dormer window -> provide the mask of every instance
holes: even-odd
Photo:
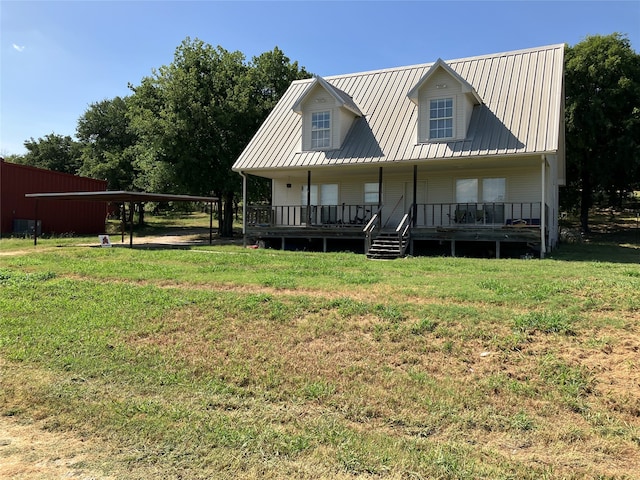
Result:
[[[431,99],[430,102],[429,129],[429,139],[433,140],[453,138],[453,98],[442,98],[438,99]]]
[[[302,116],[302,135],[300,147],[302,151],[321,151],[336,150],[341,148],[346,137],[356,119],[363,116],[353,99],[345,92],[329,83],[320,77],[315,77],[310,83],[292,107],[293,111]]]
[[[439,142],[448,142],[466,139],[474,107],[482,104],[482,100],[472,86],[454,70],[442,60],[438,59],[427,71],[408,93],[409,99],[418,106],[418,116],[416,138],[418,143]]]
[[[311,121],[311,149],[320,149],[329,148],[331,145],[331,111],[323,111],[321,112],[312,112]]]

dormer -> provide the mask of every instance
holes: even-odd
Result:
[[[418,106],[418,120],[417,139],[418,143],[458,141],[465,139],[474,106],[483,102],[473,87],[441,59],[438,59],[412,89],[408,94],[408,98]]]
[[[363,115],[351,97],[346,93],[330,84],[317,75],[293,106],[292,110],[302,116],[302,151],[322,151],[339,149],[355,119]]]

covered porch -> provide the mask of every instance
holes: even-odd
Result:
[[[382,235],[397,248],[400,256],[407,252],[413,255],[415,242],[449,243],[449,254],[456,256],[456,242],[489,242],[493,244],[496,257],[500,257],[500,247],[504,242],[525,244],[543,256],[549,244],[550,220],[553,216],[545,186],[547,173],[545,157],[533,156],[521,160],[518,168],[506,168],[503,160],[489,159],[473,163],[466,160],[416,165],[406,164],[382,167],[360,166],[344,166],[340,169],[292,170],[272,176],[272,205],[254,205],[244,202],[244,233],[247,241],[267,241],[276,248],[287,248],[291,241],[306,239],[321,242],[322,252],[340,239],[360,241],[366,254]],[[244,173],[245,198],[247,181]]]

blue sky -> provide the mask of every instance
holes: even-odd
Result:
[[[353,1],[224,2],[220,1],[27,1],[0,0],[0,155],[25,153],[23,142],[32,138],[37,139],[51,133],[74,136],[78,118],[95,102],[129,94],[128,84],[137,85],[156,68],[171,63],[175,48],[188,36],[231,51],[242,51],[248,60],[277,46],[291,59],[312,73],[324,76],[430,62],[438,58],[451,59],[559,43],[576,44],[588,35],[618,32],[627,34],[635,51],[640,51],[640,0],[628,1]]]

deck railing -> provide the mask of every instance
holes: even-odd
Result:
[[[372,216],[372,212],[376,211],[378,205],[348,204],[337,205],[320,205],[308,207],[304,205],[276,206],[247,206],[247,226],[268,227],[325,226],[352,226],[361,228],[368,223]]]
[[[450,203],[428,204],[417,204],[415,214],[415,227],[457,227],[480,226],[528,226],[539,227],[541,223],[541,202],[506,202],[502,203]]]
[[[454,228],[511,226],[540,227],[542,219],[542,202],[501,202],[499,203],[444,203],[416,204],[416,209],[412,213],[413,226],[427,228],[450,227]],[[360,227],[365,226],[376,212],[378,205],[350,204],[340,204],[338,205],[321,205],[308,207],[304,205],[282,206],[247,206],[247,227]],[[379,218],[388,218],[382,210]]]

